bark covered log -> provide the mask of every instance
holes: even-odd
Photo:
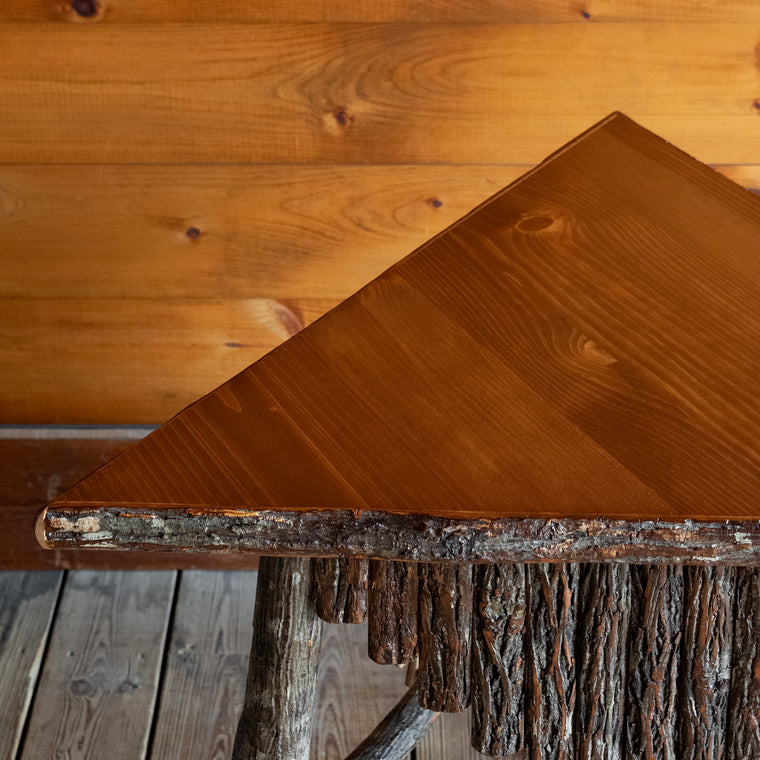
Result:
[[[372,560],[369,565],[368,636],[368,652],[371,659],[380,664],[400,664],[412,662],[417,654],[418,632],[418,573],[416,564],[392,561]]]
[[[631,568],[631,616],[627,689],[626,738],[628,760],[677,760],[677,732],[678,688],[683,610],[683,569],[679,566],[655,565],[651,566],[635,566]]]
[[[725,757],[733,627],[733,606],[736,571],[730,567],[685,567],[684,575],[683,663],[680,695],[681,710],[681,743],[678,760],[721,760]]]
[[[582,566],[579,596],[578,653],[577,657],[576,748],[576,760],[621,760],[624,756],[624,723],[626,688],[627,645],[630,608],[630,575],[628,566],[607,564],[589,564]]]
[[[429,563],[420,565],[419,618],[419,705],[431,710],[449,712],[460,712],[468,706],[470,701],[470,671],[472,608],[472,565]]]
[[[314,611],[312,592],[312,561],[307,558],[292,558],[262,557],[259,566],[251,652],[244,704],[233,749],[233,760],[259,760],[276,757],[280,760],[308,760],[322,625]]]
[[[526,606],[525,566],[521,564],[481,565],[475,567],[472,648],[472,746],[482,754],[493,756],[504,756],[522,751],[524,744],[524,684],[525,676],[524,657]]]
[[[734,620],[733,660],[730,692],[729,723],[727,755],[728,760],[744,760],[748,758],[760,758],[760,568],[738,568],[736,576],[736,603]]]
[[[411,751],[440,713],[419,707],[417,699],[417,685],[411,687],[400,701],[388,714],[367,739],[363,742],[348,756],[346,760],[398,760]]]
[[[368,561],[364,558],[331,557],[314,559],[315,601],[317,613],[326,623],[361,623],[365,619],[367,607]]]
[[[576,699],[576,665],[575,642],[578,608],[579,564],[540,564],[527,565],[527,573],[529,594],[527,648],[527,710],[530,760],[570,760],[574,757],[573,724]]]

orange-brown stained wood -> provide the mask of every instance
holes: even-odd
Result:
[[[113,505],[124,509],[192,507],[199,514],[237,508],[363,510],[477,520],[510,517],[702,520],[760,518],[760,455],[756,447],[760,418],[760,320],[760,200],[619,114],[615,113],[311,325],[53,502],[56,511]]]

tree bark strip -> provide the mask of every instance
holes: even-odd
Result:
[[[527,650],[527,711],[530,760],[574,760],[573,725],[576,696],[576,662],[575,641],[577,622],[580,566],[576,564],[527,564],[529,600]]]
[[[748,758],[760,758],[760,568],[738,568],[736,576],[736,603],[734,621],[733,660],[731,680],[727,760],[744,760]]]
[[[680,701],[681,707],[681,745],[678,760],[721,760],[725,757],[731,666],[731,655],[733,632],[733,607],[736,572],[732,567],[686,567],[684,571],[684,587],[683,660]]]
[[[238,727],[233,753],[233,760],[261,760],[266,757],[281,760],[308,760],[322,625],[315,613],[312,595],[312,561],[307,558],[265,558],[260,561],[253,628],[253,635],[244,706]]]
[[[470,704],[470,671],[472,608],[472,565],[460,564],[428,563],[420,565],[419,616],[419,648],[420,652],[419,691],[419,705],[431,710],[449,712],[460,712]]]
[[[677,727],[678,687],[683,611],[683,569],[679,566],[653,565],[631,567],[631,618],[627,686],[626,741],[628,760],[678,760],[677,749],[678,732]]]
[[[503,756],[522,751],[524,744],[524,701],[525,659],[524,655],[526,612],[525,566],[521,564],[477,565],[474,571],[474,593],[472,648],[472,746],[482,754],[493,756]]]
[[[628,566],[607,564],[588,564],[581,567],[581,583],[579,595],[579,612],[577,670],[578,686],[576,718],[576,760],[622,760],[624,753],[624,717],[625,713],[627,646],[630,605],[630,575]]]
[[[317,613],[326,623],[361,623],[365,619],[367,607],[368,560],[364,558],[331,557],[314,559],[315,601]]]
[[[379,664],[400,664],[412,662],[417,655],[418,631],[418,578],[417,565],[412,563],[378,560],[370,560],[369,567],[368,633],[368,656]]]
[[[363,742],[348,756],[346,760],[398,760],[411,751],[439,714],[419,706],[417,699],[417,685],[411,687],[400,701],[386,716],[367,739]]]

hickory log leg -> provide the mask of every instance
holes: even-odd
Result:
[[[259,566],[251,652],[244,705],[238,727],[232,756],[233,760],[308,760],[309,754],[322,625],[315,612],[312,594],[313,576],[311,559],[298,557],[261,557]]]

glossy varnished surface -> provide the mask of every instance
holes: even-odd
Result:
[[[70,508],[189,509],[196,515],[234,509],[365,510],[477,520],[510,517],[700,520],[756,520],[760,515],[760,456],[756,447],[760,410],[760,320],[760,201],[623,116],[614,114],[216,391],[192,405],[144,441],[53,502],[58,515]]]

